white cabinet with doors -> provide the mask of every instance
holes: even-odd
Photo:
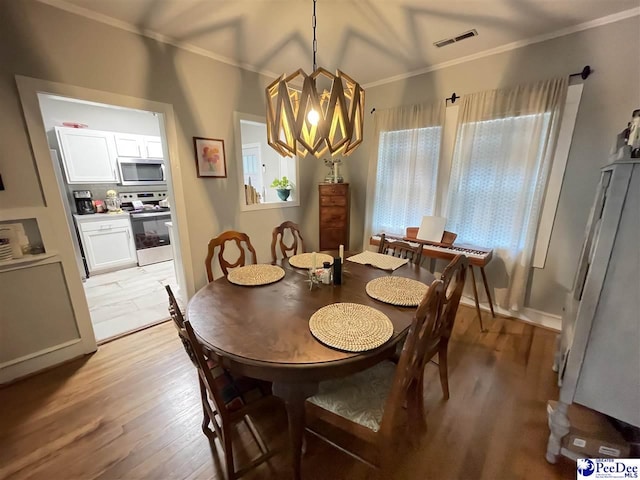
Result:
[[[157,136],[140,135],[120,133],[114,133],[115,144],[118,157],[164,159],[161,137]]]
[[[87,129],[64,127],[54,127],[60,148],[66,179],[69,184],[106,183],[117,183],[119,179],[117,171],[117,157],[113,134],[109,132]]]
[[[574,286],[565,309],[555,366],[561,385],[558,406],[548,408],[550,432],[546,459],[553,464],[560,453],[572,457],[571,446],[566,447],[562,440],[571,430],[567,413],[569,404],[576,403],[640,428],[640,294],[640,250],[638,246],[640,191],[640,159],[632,159],[627,155],[603,169],[587,228]],[[605,455],[616,456],[609,452],[599,451]]]
[[[113,133],[118,157],[122,157],[141,158],[143,155],[143,148],[140,136],[139,135],[120,133]]]
[[[143,152],[146,158],[151,158],[164,159],[161,137],[151,136],[143,136],[143,142],[144,148]]]
[[[114,214],[74,215],[80,236],[89,272],[95,274],[130,267],[137,265],[137,257],[131,224],[128,213]]]

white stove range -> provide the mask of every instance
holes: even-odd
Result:
[[[169,228],[166,223],[171,221],[170,207],[159,207],[160,201],[167,199],[167,191],[159,192],[129,192],[120,194],[123,209],[129,212],[134,238],[139,266],[171,260],[173,255],[170,243]]]

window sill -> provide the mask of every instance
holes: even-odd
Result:
[[[292,207],[299,207],[300,205],[299,200],[293,201],[271,202],[270,203],[254,204],[249,205],[243,204],[240,205],[241,211],[252,211],[259,210],[276,209]]]

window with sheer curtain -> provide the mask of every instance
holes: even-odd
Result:
[[[432,215],[434,210],[441,134],[441,126],[394,131],[381,132],[379,138],[378,157],[372,231],[376,233],[404,234],[406,226],[419,225],[424,215]]]
[[[494,249],[494,259],[489,266],[494,276],[496,304],[515,312],[522,307],[532,260],[536,234],[567,91],[567,77],[507,89],[482,92],[465,96],[462,101],[449,183],[447,207],[447,230],[457,232],[459,241]]]
[[[423,215],[433,215],[436,203],[438,172],[443,120],[443,110],[440,103],[396,107],[398,108],[376,111],[374,131],[379,143],[369,171],[369,184],[373,193],[369,200],[373,208],[369,212],[368,234],[386,233],[403,235],[407,226],[420,225]]]
[[[467,165],[460,161],[454,162],[451,175],[451,184],[456,185],[453,205],[447,223],[448,228],[458,233],[458,241],[498,249],[524,249],[527,233],[526,229],[514,229],[514,226],[524,225],[526,218],[539,215],[538,204],[534,201],[544,184],[544,178],[537,174],[541,169],[550,113],[519,116],[462,124],[459,139],[462,144],[471,135],[469,152],[473,161]],[[524,144],[535,143],[535,154],[533,169],[525,162],[513,161],[520,156]],[[534,128],[539,123],[541,128]]]

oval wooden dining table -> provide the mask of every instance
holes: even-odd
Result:
[[[293,479],[301,479],[301,453],[305,422],[304,415],[305,400],[316,393],[320,381],[342,377],[367,368],[388,357],[408,332],[416,307],[399,307],[378,301],[368,296],[364,288],[370,280],[387,275],[401,276],[414,279],[430,285],[435,276],[427,270],[408,263],[392,272],[344,260],[342,285],[319,285],[310,290],[307,270],[293,268],[286,259],[273,263],[285,269],[285,277],[274,283],[261,286],[240,286],[230,283],[224,276],[200,289],[188,303],[186,315],[200,341],[223,358],[224,365],[235,373],[273,382],[273,393],[284,400],[287,411],[292,453]],[[393,324],[394,332],[390,340],[382,346],[374,350],[358,353],[340,351],[324,345],[314,338],[309,329],[309,319],[320,307],[339,302],[348,302],[371,306],[386,314]],[[354,254],[346,253],[345,259]],[[338,252],[326,252],[336,256]]]

